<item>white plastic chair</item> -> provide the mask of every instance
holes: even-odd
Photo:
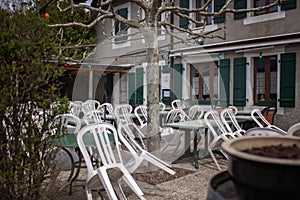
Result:
[[[232,110],[234,115],[237,115],[238,110],[236,106],[231,105],[231,106],[226,107]]]
[[[287,132],[289,136],[294,136],[296,132],[300,130],[300,122],[299,122],[295,124],[290,127],[287,131]]]
[[[127,163],[126,164],[127,169],[132,173],[141,165],[144,160],[156,166],[173,175],[176,173],[172,170],[170,165],[152,154],[145,149],[145,147],[141,147],[137,141],[135,140],[134,135],[130,126],[130,124],[120,124],[118,128],[118,132],[120,140],[126,147],[131,153],[133,157],[133,162],[132,160]]]
[[[91,124],[95,123],[99,123],[103,122],[104,116],[103,112],[99,110],[93,110],[86,112],[83,117],[84,122],[88,125]]]
[[[181,143],[181,137],[184,133],[183,131],[174,129],[172,128],[163,128],[161,131],[161,137],[162,139],[165,143],[166,144],[162,147],[161,152],[165,151],[166,148],[170,146],[176,146],[173,154],[175,155],[178,153],[178,149]],[[181,109],[174,109],[170,111],[169,111],[167,116],[166,118],[166,122],[164,123],[172,123],[181,121],[185,121],[189,119],[189,118],[185,112]]]
[[[243,129],[241,127],[235,117],[234,111],[230,108],[229,107],[222,110],[220,116],[221,114],[221,119],[227,130],[227,131],[233,133],[235,136],[240,137],[244,135],[246,131]],[[232,125],[231,127],[227,121],[228,118],[231,121]]]
[[[200,119],[203,117],[204,111],[202,106],[198,105],[193,105],[189,110],[188,115],[191,120],[195,120]]]
[[[138,120],[140,125],[140,129],[144,128],[147,124],[148,117],[147,112],[147,107],[143,105],[139,105],[141,106],[137,106],[134,110],[134,112]]]
[[[87,199],[92,200],[92,189],[100,189],[104,187],[110,199],[119,199],[113,187],[114,186],[118,185],[122,195],[126,200],[126,198],[119,182],[122,177],[125,181],[136,194],[140,199],[146,199],[143,197],[143,193],[129,172],[124,165],[122,159],[119,144],[118,135],[116,130],[113,125],[104,123],[99,123],[86,126],[79,131],[77,139],[78,145],[80,149],[87,166],[87,176],[85,186],[86,191]],[[91,145],[95,145],[95,149],[102,163],[102,167],[94,168],[90,159],[89,153],[86,148]],[[111,134],[114,136],[115,142],[116,145],[112,146],[109,135]]]
[[[71,108],[70,113],[75,115],[76,116],[80,118],[82,117],[84,112],[83,111],[83,102],[79,101],[73,101],[72,104]]]
[[[121,104],[116,106],[114,112],[117,119],[117,123],[119,124],[120,123],[134,123],[133,120],[130,115],[132,113],[133,109],[131,105],[129,104]]]
[[[171,102],[171,104],[172,108],[175,109],[184,109],[184,106],[182,101],[178,99],[174,100]]]
[[[275,129],[282,132],[285,135],[287,135],[287,132],[274,125],[270,124],[269,122],[263,115],[259,109],[253,109],[251,112],[251,116],[252,118],[258,126],[264,128],[262,127],[273,129]],[[262,122],[262,123],[258,120],[259,118]]]
[[[87,100],[81,105],[83,106],[83,110],[84,114],[88,112],[89,111],[93,110],[98,109],[99,105],[100,107],[100,102],[96,100]]]
[[[98,110],[99,110],[106,114],[110,115],[115,116],[113,107],[111,103],[105,103],[101,104],[99,107],[98,105]]]
[[[204,119],[209,129],[210,137],[208,143],[208,151],[216,165],[219,170],[221,170],[220,166],[215,157],[212,150],[214,149],[218,149],[224,156],[226,159],[227,157],[227,156],[222,150],[220,147],[221,142],[225,141],[231,138],[235,138],[235,136],[231,133],[227,132],[227,131],[219,116],[218,111],[214,110],[212,110],[207,112],[206,112],[204,116]]]

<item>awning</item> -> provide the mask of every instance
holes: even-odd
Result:
[[[254,50],[252,51],[257,50],[260,48],[269,48],[273,47],[277,45],[282,45],[300,43],[300,33],[298,32],[299,33],[286,34],[273,36],[256,38],[241,40],[232,41],[228,42],[218,43],[203,45],[195,47],[176,49],[171,51],[171,57],[177,56],[188,55],[202,54],[209,53],[216,53],[228,51],[233,51],[244,52]]]

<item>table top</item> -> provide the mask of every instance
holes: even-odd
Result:
[[[182,129],[192,129],[190,130],[197,129],[203,129],[208,128],[208,127],[204,119],[201,119],[197,120],[193,120],[180,122],[168,123],[164,124],[164,126],[169,127],[177,128]],[[250,121],[252,120],[251,116],[247,116],[241,115],[240,116],[236,116],[237,121],[243,123],[241,122]],[[211,124],[215,124],[214,120],[210,120]],[[230,121],[228,120],[228,122],[232,122]]]
[[[66,134],[58,138],[52,138],[50,139],[50,143],[55,146],[62,147],[70,148],[74,148],[78,147],[77,140],[77,134]],[[95,146],[95,143],[93,137],[90,135],[88,134],[84,136],[84,141],[86,145],[87,146]]]

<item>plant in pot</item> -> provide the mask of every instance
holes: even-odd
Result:
[[[229,162],[228,171],[233,180],[235,187],[238,192],[240,199],[300,199],[300,193],[298,193],[300,176],[300,138],[295,137],[281,136],[244,136],[246,137],[236,138],[222,143],[222,150],[227,153],[229,158]]]

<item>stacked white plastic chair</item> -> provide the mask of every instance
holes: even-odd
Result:
[[[175,109],[184,109],[184,105],[182,101],[178,99],[174,100],[171,102],[171,104],[172,108]]]
[[[83,117],[84,122],[88,125],[88,124],[99,123],[103,122],[104,116],[103,112],[99,110],[92,110],[87,112],[86,112]]]
[[[246,131],[240,127],[240,126],[238,122],[235,117],[234,111],[230,108],[229,107],[222,110],[220,115],[221,115],[222,122],[223,122],[228,132],[230,132],[234,134],[235,136],[240,137],[244,135]],[[228,118],[231,122],[232,126],[230,126],[228,122],[227,123]]]
[[[181,143],[181,136],[182,136],[184,132],[180,130],[178,130],[171,128],[163,128],[161,131],[161,137],[162,139],[165,143],[164,147],[162,147],[161,152],[165,151],[167,147],[172,146],[176,146],[173,154],[175,155],[178,154],[178,149]],[[166,118],[166,122],[164,123],[172,123],[176,122],[189,120],[189,118],[187,114],[181,109],[172,109],[168,114]]]
[[[119,104],[121,105],[117,105],[114,110],[115,115],[117,119],[117,123],[119,124],[120,123],[133,123],[133,120],[130,115],[132,113],[133,109],[131,105],[129,104]]]
[[[191,120],[195,120],[200,119],[203,117],[204,111],[202,106],[198,105],[193,105],[189,110],[188,115]]]
[[[83,109],[83,102],[79,101],[73,101],[72,104],[70,113],[75,115],[76,116],[80,118],[82,117],[84,112]]]
[[[235,138],[235,136],[231,133],[227,131],[225,127],[220,118],[218,111],[214,110],[209,111],[204,114],[204,119],[208,127],[210,135],[209,134],[208,141],[208,151],[216,165],[219,170],[221,170],[220,166],[218,162],[213,153],[213,149],[217,149],[227,158],[226,154],[221,150],[220,146],[221,142],[225,141],[231,138]]]
[[[116,130],[113,125],[105,123],[98,123],[89,125],[83,128],[79,131],[77,139],[78,145],[80,149],[87,166],[87,176],[85,186],[86,193],[87,199],[92,200],[92,195],[91,191],[95,189],[98,190],[104,188],[108,195],[109,199],[119,199],[119,195],[115,193],[116,189],[119,189],[121,191],[121,195],[125,200],[126,198],[119,181],[123,178],[128,185],[135,193],[140,199],[145,199],[142,191],[127,169],[123,163],[120,149],[119,144],[118,135]],[[91,145],[95,146],[99,158],[103,164],[99,167],[94,168],[89,153],[86,148]],[[114,145],[111,144],[111,141],[109,136],[111,133],[114,137]]]
[[[141,106],[137,106],[134,110],[134,112],[138,120],[140,125],[140,129],[144,128],[147,124],[148,118],[147,111],[147,107],[143,105],[139,105]]]
[[[86,112],[91,111],[97,109],[98,109],[99,105],[100,107],[100,102],[96,100],[86,100],[82,105],[84,113],[88,113]]]

